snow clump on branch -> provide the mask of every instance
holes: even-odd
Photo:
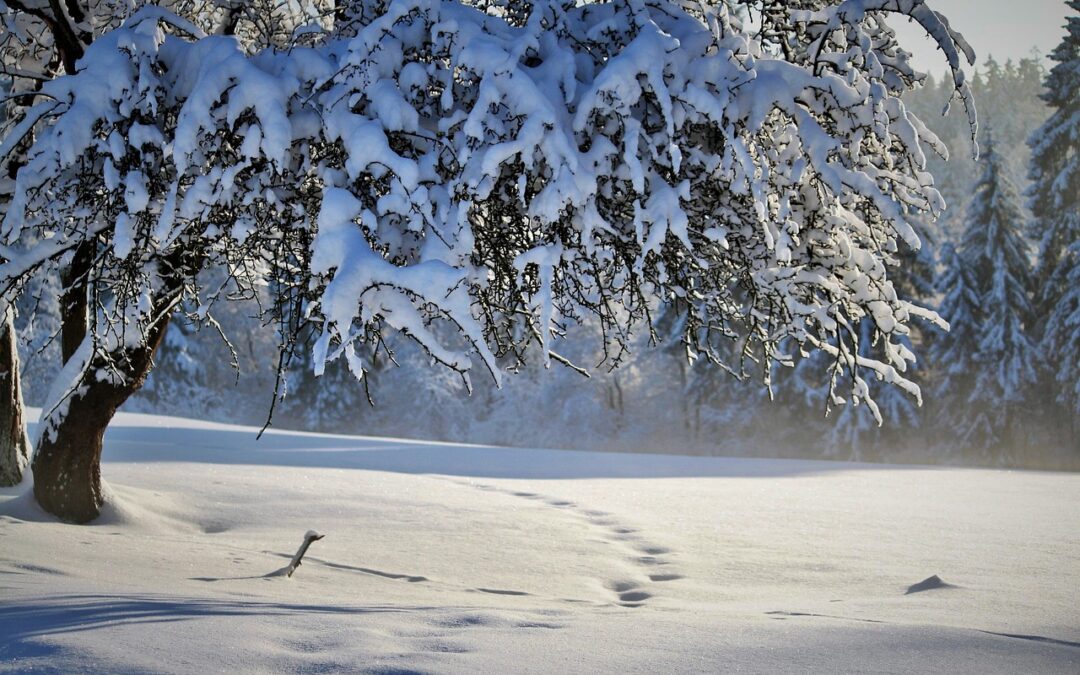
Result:
[[[942,154],[942,143],[908,110],[899,96],[920,81],[885,20],[890,13],[914,18],[942,48],[974,126],[974,110],[961,66],[974,57],[961,36],[921,0],[848,0],[844,2],[753,3],[761,25],[750,30],[733,4],[626,0],[605,2],[358,1],[312,46],[248,53],[234,37],[210,36],[160,10],[142,10],[88,48],[75,74],[46,83],[26,118],[37,132],[4,222],[1,279],[7,288],[65,263],[89,241],[95,254],[87,275],[97,307],[91,333],[103,362],[183,300],[203,304],[202,317],[223,293],[199,287],[200,271],[223,266],[243,289],[268,284],[284,350],[307,321],[317,325],[315,368],[342,356],[360,377],[368,366],[355,347],[399,332],[417,341],[435,361],[466,376],[477,361],[497,379],[536,349],[545,362],[568,323],[596,320],[603,331],[608,365],[619,365],[634,331],[650,331],[661,306],[680,305],[685,351],[741,374],[787,360],[782,344],[829,355],[833,399],[871,403],[870,382],[880,380],[920,395],[903,374],[915,357],[905,345],[911,316],[937,317],[897,296],[888,275],[900,239],[918,247],[909,217],[940,212],[944,205],[926,169],[925,145]]]

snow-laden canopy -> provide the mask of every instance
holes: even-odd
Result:
[[[197,287],[198,274],[210,266],[225,266],[234,278],[269,285],[284,344],[301,318],[320,326],[314,364],[344,356],[359,376],[366,366],[354,346],[399,331],[418,341],[437,362],[465,374],[478,362],[495,376],[534,346],[548,360],[566,322],[598,318],[608,347],[623,348],[632,329],[648,329],[659,307],[683,307],[682,338],[690,358],[707,358],[743,373],[746,359],[784,360],[776,346],[794,343],[832,356],[835,385],[849,375],[855,400],[869,400],[865,372],[918,393],[902,374],[915,356],[902,344],[911,315],[930,314],[898,297],[887,275],[899,239],[919,245],[907,218],[944,207],[925,168],[924,144],[941,153],[941,143],[906,108],[899,95],[920,81],[884,20],[891,12],[914,18],[939,43],[957,80],[959,96],[974,115],[960,63],[974,57],[962,38],[920,0],[847,0],[843,2],[753,3],[754,26],[726,4],[631,0],[604,2],[454,2],[439,0],[368,1],[339,10],[333,29],[317,24],[297,31],[308,45],[250,53],[235,37],[213,36],[161,9],[145,8],[88,47],[74,74],[42,84],[35,104],[0,146],[0,163],[31,129],[37,130],[3,224],[0,280],[13,289],[29,276],[68,265],[81,250],[96,318],[87,338],[98,356],[135,344],[182,299],[200,299],[206,310],[222,293]],[[857,326],[864,317],[873,321],[871,351]]]

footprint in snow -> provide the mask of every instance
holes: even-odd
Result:
[[[651,593],[641,589],[640,585],[636,581],[630,580],[622,580],[620,581],[612,581],[606,584],[607,588],[611,590],[617,597],[618,605],[626,607],[639,607],[643,605],[644,601],[652,597]]]
[[[636,549],[643,553],[652,556],[658,556],[672,552],[670,548],[659,546],[651,546],[647,545]]]
[[[650,581],[657,582],[665,582],[678,580],[685,578],[681,575],[677,574],[650,574],[649,577]]]
[[[627,591],[619,594],[620,601],[627,603],[638,603],[652,597],[650,593],[642,591]]]
[[[592,539],[600,543],[611,544],[626,548],[630,561],[645,567],[667,566],[669,562],[661,557],[674,551],[669,548],[644,541],[639,529],[621,523],[613,514],[602,510],[582,508],[577,502],[527,491],[503,489],[496,486],[466,482],[459,483],[485,491],[500,493],[514,497],[540,501],[546,506],[563,510],[581,517],[593,527],[602,531],[602,539]],[[606,584],[615,594],[619,605],[627,607],[639,607],[654,595],[641,589],[636,582],[617,581]],[[674,573],[654,573],[646,575],[649,582],[657,583],[675,581],[684,577]],[[526,595],[519,592],[480,588],[475,590],[480,592],[505,595]]]
[[[615,581],[608,584],[608,587],[616,593],[622,593],[638,587],[638,584],[632,581]]]

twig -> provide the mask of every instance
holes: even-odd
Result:
[[[313,530],[309,530],[304,536],[304,540],[289,564],[285,567],[267,576],[282,576],[291,577],[295,571],[301,564],[302,559],[313,542],[320,540],[325,536]]]

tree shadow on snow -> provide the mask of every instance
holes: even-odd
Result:
[[[249,616],[270,617],[287,615],[401,613],[416,611],[431,611],[430,607],[342,607],[319,605],[230,601],[194,598],[144,595],[122,597],[86,594],[49,598],[36,598],[0,604],[0,662],[45,656],[59,652],[61,648],[39,641],[44,637],[84,632],[135,624],[164,624],[210,617]]]

